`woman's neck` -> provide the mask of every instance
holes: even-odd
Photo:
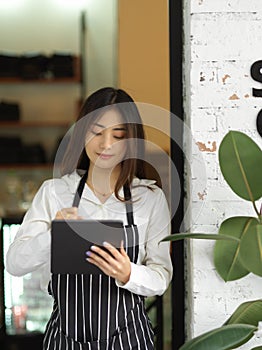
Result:
[[[109,193],[107,194],[114,192],[116,183],[121,171],[120,167],[117,167],[112,170],[113,169],[106,169],[94,167],[91,164],[88,172],[87,183],[93,190],[96,190],[101,193]]]

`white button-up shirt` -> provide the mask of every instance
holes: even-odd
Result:
[[[138,226],[139,240],[139,251],[137,264],[131,262],[131,274],[128,283],[122,284],[116,280],[117,285],[139,295],[150,296],[163,294],[171,281],[173,271],[171,262],[168,242],[159,243],[162,238],[170,234],[170,213],[164,193],[152,180],[142,180],[134,178],[131,189],[133,202],[134,223]],[[26,214],[14,240],[10,246],[6,258],[6,268],[9,273],[16,276],[22,276],[37,269],[42,269],[42,287],[46,288],[50,279],[50,252],[51,236],[50,229],[52,221],[59,210],[71,207],[80,180],[80,176],[75,172],[58,179],[46,180],[37,192],[30,208]],[[112,219],[120,220],[127,224],[125,203],[118,200],[113,193],[103,205],[89,187],[85,185],[78,209],[78,214],[85,219]],[[124,197],[122,189],[119,196]]]

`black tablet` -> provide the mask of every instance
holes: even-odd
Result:
[[[51,226],[51,272],[57,274],[102,274],[103,272],[97,267],[86,260],[87,256],[86,253],[92,245],[102,246],[104,241],[109,242],[117,248],[119,248],[122,240],[124,240],[124,227],[122,221],[114,220],[53,220]]]

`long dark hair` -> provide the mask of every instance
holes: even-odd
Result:
[[[134,177],[145,178],[145,171],[144,154],[145,150],[144,141],[144,131],[141,118],[133,99],[123,90],[110,87],[106,87],[96,91],[87,98],[83,104],[78,117],[64,157],[61,166],[61,171],[62,175],[67,174],[79,169],[88,171],[90,162],[85,150],[85,145],[86,135],[91,125],[105,113],[110,107],[118,110],[122,117],[127,130],[126,137],[131,139],[130,144],[128,141],[128,147],[126,156],[121,165],[121,172],[115,186],[115,194],[118,199],[123,200],[119,196],[119,190],[125,185],[130,186]]]

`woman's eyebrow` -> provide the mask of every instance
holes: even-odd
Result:
[[[115,130],[126,131],[126,128],[124,127],[117,127],[112,129]]]
[[[113,128],[113,130],[120,131],[118,130],[122,131],[126,131],[126,128],[124,127],[115,127],[117,128]],[[95,123],[94,125],[105,129],[106,127],[106,126],[99,124],[100,123]]]
[[[106,127],[98,123],[94,123],[94,125],[102,128],[104,128]]]

